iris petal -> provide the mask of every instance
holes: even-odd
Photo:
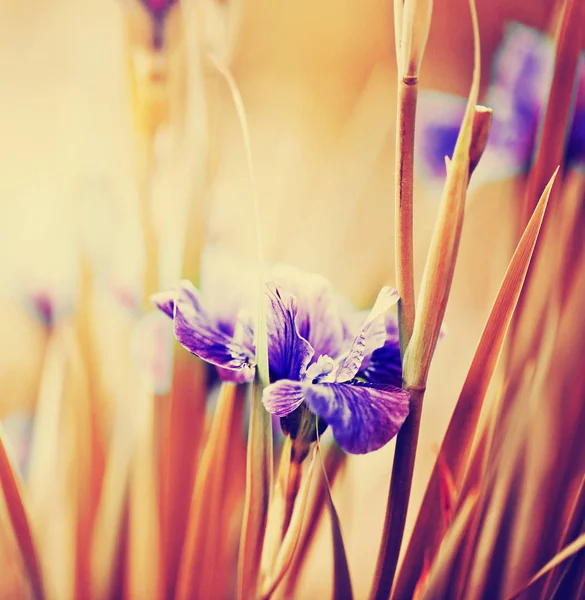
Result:
[[[263,404],[268,412],[279,417],[284,417],[296,410],[302,403],[304,399],[304,395],[307,385],[297,381],[285,380],[281,380],[269,385],[263,390]]]
[[[390,287],[384,287],[380,292],[374,305],[363,325],[360,332],[353,342],[347,356],[343,361],[336,376],[336,382],[344,382],[353,380],[366,356],[371,354],[378,348],[382,347],[386,340],[386,311],[398,301],[398,293]]]
[[[204,306],[199,292],[190,282],[184,281],[181,285],[175,298],[175,305],[174,328],[176,338],[185,348],[205,361],[227,370],[239,372],[228,379],[235,381],[252,381],[254,373],[254,357],[250,350],[243,345],[236,342],[229,336],[218,328],[217,324]]]
[[[402,371],[399,340],[397,338],[393,340],[388,340],[384,347],[377,349],[371,356],[362,366],[358,374],[358,376],[373,384],[388,384],[397,387],[401,387],[402,383]]]
[[[277,284],[279,288],[284,288],[297,299],[298,305],[296,321],[299,334],[311,344],[315,352],[315,356],[328,355],[335,358],[339,355],[343,346],[344,332],[340,312],[339,300],[330,282],[323,276],[311,273],[306,273],[295,268],[283,265],[276,265],[271,273],[273,279]]]
[[[349,383],[323,383],[307,386],[304,395],[309,409],[327,422],[331,427],[336,441],[347,452],[357,454],[372,452],[382,447],[394,437],[407,417],[409,410],[409,395],[403,390],[390,386],[377,386],[369,384]]]
[[[300,379],[305,375],[306,369],[314,353],[312,348],[305,338],[300,336],[295,322],[298,308],[297,300],[285,291],[278,288],[275,284],[269,283],[267,287],[268,308],[267,315],[268,345],[270,376],[272,382],[282,379],[289,379],[296,380]]]

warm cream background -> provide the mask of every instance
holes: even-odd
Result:
[[[267,250],[270,259],[284,260],[331,277],[338,289],[359,303],[368,303],[381,285],[393,282],[393,202],[394,86],[393,27],[388,0],[330,0],[285,2],[242,0],[239,13],[234,3],[199,2],[207,44],[221,57],[229,57],[248,113]],[[16,291],[30,279],[64,286],[74,275],[78,225],[89,221],[94,245],[115,250],[106,263],[121,279],[134,277],[141,259],[132,224],[136,220],[131,132],[126,82],[121,3],[114,0],[0,0],[0,277],[2,310],[0,318],[0,379],[3,388],[1,411],[33,403],[44,341],[43,329],[20,306]],[[506,182],[477,192],[469,208],[452,298],[446,318],[449,334],[437,352],[423,419],[413,497],[419,497],[511,248],[510,226],[518,182]],[[205,84],[209,121],[203,121],[201,97],[194,95],[191,110],[194,139],[188,147],[196,166],[182,155],[163,162],[156,201],[160,215],[167,214],[185,193],[185,181],[205,170],[204,185],[195,196],[205,201],[209,238],[245,257],[254,255],[250,235],[249,186],[240,133],[229,94],[217,76],[208,70],[198,89]],[[356,589],[363,589],[371,577],[391,467],[390,448],[371,456],[353,459],[343,487],[338,494]],[[421,81],[423,86],[466,95],[471,77],[471,33],[465,0],[437,0]],[[484,86],[504,22],[511,18],[546,28],[550,1],[479,1]],[[438,198],[420,185],[416,190],[416,265],[421,272]],[[100,219],[88,215],[83,199],[98,193],[108,209]],[[316,561],[311,590],[328,589],[329,581]],[[196,155],[207,143],[205,124],[209,125],[211,158]],[[173,238],[163,226],[169,248]]]

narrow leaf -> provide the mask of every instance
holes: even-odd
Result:
[[[257,372],[253,386],[247,458],[247,488],[239,558],[238,577],[238,598],[253,597],[256,593],[258,574],[258,566],[261,561],[262,549],[267,520],[269,502],[272,494],[273,455],[272,440],[272,423],[270,415],[265,411],[261,401],[262,389],[269,384],[268,343],[264,296],[265,276],[265,264],[259,200],[253,163],[249,130],[243,101],[235,80],[228,68],[212,55],[209,55],[211,62],[224,79],[231,93],[241,129],[250,180],[251,198],[255,221],[258,270],[258,308],[255,335]]]
[[[234,421],[241,417],[244,400],[245,386],[224,383],[221,388],[208,439],[199,465],[192,495],[184,547],[179,570],[176,597],[180,599],[199,598],[205,597],[211,589],[221,540],[218,535],[225,496],[226,473],[228,472],[228,455]]]
[[[547,176],[555,167],[563,162],[563,153],[573,99],[573,90],[581,48],[581,34],[585,17],[585,4],[580,0],[567,0],[564,4],[563,16],[556,41],[556,54],[550,92],[539,135],[539,144],[537,154],[526,185],[523,203],[523,216],[520,226],[527,222],[532,212],[538,191],[544,186]]]
[[[291,521],[272,569],[266,581],[262,587],[262,598],[266,599],[270,598],[286,574],[291,564],[299,540],[310,488],[311,480],[314,469],[316,454],[316,448],[312,455],[307,472],[299,490]]]
[[[541,579],[545,575],[584,548],[585,548],[585,533],[583,533],[560,552],[557,554],[524,585],[515,593],[508,597],[508,600],[513,600],[517,598],[527,591],[530,587]]]
[[[563,531],[560,540],[558,551],[559,552],[574,538],[579,534],[585,518],[585,475],[581,481]],[[560,583],[566,572],[566,569],[563,570],[559,569],[558,573],[553,569],[549,574],[542,593],[542,598],[548,597],[547,593],[551,588],[556,589]]]
[[[0,484],[5,500],[7,509],[16,539],[18,543],[35,597],[41,600],[45,597],[42,575],[28,515],[22,491],[22,484],[18,475],[10,460],[6,445],[5,433],[0,422]]]
[[[261,563],[262,551],[268,516],[268,511],[272,494],[272,463],[273,457],[271,427],[271,417],[262,404],[262,386],[256,380],[252,386],[252,395],[250,411],[246,471],[246,495],[240,545],[238,572],[238,597],[242,600],[255,597],[258,584],[259,567]]]
[[[306,524],[304,528],[291,566],[287,575],[285,597],[295,597],[296,589],[305,560],[316,534],[318,524],[325,508],[326,500],[325,478],[317,478],[314,493],[310,500],[307,510]],[[333,484],[345,463],[347,456],[337,444],[333,443],[326,446],[323,450],[323,458],[330,482]]]
[[[333,600],[353,600],[353,595],[350,572],[338,514],[334,505],[327,473],[322,455],[319,440],[317,446],[321,463],[325,488],[327,503],[330,515],[332,534],[332,540],[334,556],[334,573]]]
[[[471,493],[465,500],[459,509],[451,525],[447,531],[438,552],[430,569],[422,596],[426,599],[445,598],[452,570],[463,542],[463,538],[471,520],[478,497],[477,493]]]

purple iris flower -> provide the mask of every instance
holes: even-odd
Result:
[[[264,405],[269,412],[280,417],[287,417],[304,404],[315,416],[331,427],[336,440],[346,452],[361,454],[379,449],[395,436],[409,413],[409,395],[397,386],[386,383],[374,383],[361,378],[367,374],[367,368],[362,369],[367,358],[370,364],[376,351],[384,348],[386,341],[386,311],[397,299],[397,293],[389,288],[383,288],[373,308],[347,351],[336,358],[323,354],[318,356],[314,353],[304,375],[297,379],[282,379],[271,384],[265,388],[263,396]]]
[[[382,447],[394,436],[408,415],[410,396],[400,388],[401,380],[400,356],[396,324],[387,314],[387,309],[397,301],[397,293],[389,288],[383,288],[370,314],[357,326],[358,313],[345,310],[328,281],[317,275],[306,274],[289,267],[276,267],[272,273],[272,281],[266,285],[266,309],[269,367],[271,384],[265,388],[263,398],[266,409],[276,416],[286,418],[303,405],[320,420],[320,431],[329,424],[340,446],[350,453],[366,453]],[[175,337],[189,351],[217,367],[221,380],[235,382],[251,382],[254,376],[255,362],[254,333],[248,310],[244,307],[228,316],[205,302],[200,292],[189,282],[184,281],[173,292],[158,294],[152,298],[156,306],[173,319]]]
[[[494,111],[487,147],[473,179],[475,183],[505,179],[526,170],[530,165],[538,139],[538,128],[551,83],[554,60],[554,47],[551,41],[535,29],[516,23],[512,23],[507,26],[504,38],[493,65],[491,81],[488,92],[487,103]],[[446,174],[444,158],[452,155],[465,108],[465,99],[435,92],[421,94],[417,119],[417,153],[416,162],[423,175],[423,180],[441,184]],[[585,165],[585,61],[581,60],[576,85],[574,112],[567,134],[566,163],[570,165]]]

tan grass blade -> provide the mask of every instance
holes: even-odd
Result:
[[[582,549],[585,548],[585,532],[577,538],[557,554],[544,566],[523,586],[515,593],[508,597],[508,600],[513,600],[519,597],[549,572],[570,558]]]
[[[213,582],[216,564],[221,542],[220,534],[221,520],[225,499],[226,476],[228,472],[228,453],[234,424],[242,417],[246,387],[223,382],[219,395],[218,402],[205,448],[198,467],[194,488],[191,495],[191,503],[184,546],[178,576],[176,598],[186,600],[193,598],[206,598],[215,597]]]
[[[190,502],[197,470],[197,463],[205,437],[205,424],[207,393],[207,365],[184,350],[179,344],[175,343],[173,349],[174,353],[172,387],[168,394],[158,399],[160,418],[157,429],[161,439],[160,475],[161,487],[161,550],[164,567],[161,573],[161,584],[165,597],[174,597],[182,548],[187,529],[184,525],[188,520]]]
[[[302,476],[302,463],[296,463],[293,467],[293,462],[291,461],[293,442],[290,436],[286,436],[281,449],[278,470],[275,481],[274,492],[271,499],[263,548],[261,572],[269,573],[274,565],[284,537],[289,526],[296,498],[296,492],[293,496],[288,494],[289,482],[292,478],[297,494]]]
[[[73,529],[62,521],[75,515],[70,497],[64,498],[65,492],[71,489],[64,476],[63,453],[72,451],[65,442],[63,434],[63,412],[67,367],[67,355],[64,327],[54,327],[51,332],[46,348],[36,406],[35,425],[31,442],[27,488],[29,496],[30,518],[35,534],[39,557],[45,576],[45,590],[47,598],[72,597],[75,571],[73,537]],[[71,430],[66,439],[71,440]]]
[[[261,563],[264,540],[268,517],[268,511],[272,495],[272,450],[271,417],[262,404],[262,388],[257,380],[252,385],[252,393],[249,423],[246,474],[246,497],[244,509],[244,520],[242,528],[238,566],[238,598],[243,600],[255,596],[258,584],[258,567]]]
[[[150,393],[145,393],[139,413],[135,418],[139,420],[135,451],[130,472],[128,506],[128,551],[126,567],[127,598],[149,598],[155,596],[160,588],[160,569],[159,550],[160,514],[158,502],[158,470],[157,449],[154,437],[154,407],[155,397]]]
[[[0,569],[0,593],[6,598],[16,598],[24,600],[35,600],[34,594],[28,577],[28,573],[21,553],[19,547],[19,543],[16,537],[7,508],[4,496],[0,489],[0,555],[2,558],[2,569]]]
[[[296,587],[300,579],[300,575],[308,553],[316,534],[318,525],[325,509],[326,495],[325,482],[324,478],[316,478],[314,485],[314,492],[309,500],[305,525],[301,534],[301,538],[294,556],[292,564],[287,574],[284,598],[295,597]],[[345,464],[347,456],[337,444],[330,444],[325,447],[321,446],[325,468],[328,474],[330,483],[332,486]]]
[[[10,520],[18,543],[35,597],[41,600],[45,598],[45,594],[42,574],[28,515],[22,488],[22,483],[9,457],[6,445],[6,439],[0,422],[0,482]]]
[[[489,316],[446,434],[440,450],[441,459],[451,472],[457,487],[461,485],[474,438],[483,400],[493,373],[515,308],[519,298],[542,223],[556,172],[543,193],[509,266]],[[438,462],[434,467],[405,557],[397,584],[396,593],[398,598],[406,597],[412,592],[420,574],[426,548],[432,552],[439,542],[440,506],[440,473]]]
[[[469,153],[469,177],[470,179],[481,158],[486,147],[493,113],[492,109],[482,106],[476,106],[473,124],[472,138]]]
[[[316,460],[317,449],[315,448],[312,455],[297,497],[291,521],[274,564],[271,570],[263,582],[261,596],[265,600],[270,598],[285,576],[292,562],[293,557],[299,541],[313,473]]]
[[[581,531],[585,514],[585,475],[581,481],[568,517],[562,534],[557,552],[561,552],[564,547],[569,544],[571,539],[575,539]],[[540,598],[547,598],[549,589],[557,589],[560,582],[566,572],[566,569],[552,569],[549,573]]]
[[[250,138],[245,108],[236,83],[229,69],[215,57],[210,55],[211,62],[224,79],[230,90],[241,128],[250,181],[252,207],[255,219],[259,283],[258,306],[255,334],[256,356],[256,379],[253,385],[251,404],[247,462],[247,489],[238,566],[238,598],[247,598],[255,595],[258,583],[258,566],[261,562],[263,544],[273,483],[273,457],[272,424],[271,417],[264,408],[261,398],[263,389],[269,382],[268,357],[268,344],[264,296],[265,281],[264,277],[265,263],[259,199],[253,165]]]
[[[395,154],[395,236],[396,258],[396,284],[400,299],[398,308],[399,312],[399,326],[402,352],[410,340],[415,322],[415,307],[413,257],[413,199],[415,126],[419,71],[430,28],[433,0],[398,0],[394,5],[394,12],[398,69],[397,127]]]
[[[236,83],[229,69],[213,56],[209,55],[210,61],[224,79],[230,90],[241,128],[250,181],[252,208],[254,213],[259,279],[258,309],[255,334],[257,371],[252,393],[247,460],[247,489],[238,566],[238,598],[255,596],[258,582],[258,566],[261,562],[263,544],[272,489],[273,461],[272,436],[272,424],[270,415],[266,412],[261,402],[262,388],[269,383],[267,336],[264,296],[264,276],[265,264],[259,200],[252,158],[250,138],[245,108]]]
[[[446,533],[436,556],[430,568],[421,597],[428,599],[437,599],[447,597],[446,593],[452,570],[455,564],[462,545],[463,537],[470,523],[478,498],[477,493],[472,493],[465,499]]]
[[[95,521],[94,536],[91,553],[91,564],[93,588],[93,595],[96,600],[105,600],[111,597],[115,588],[115,568],[119,552],[120,534],[123,530],[125,512],[127,508],[129,481],[132,462],[137,446],[138,434],[144,415],[144,404],[149,402],[149,394],[145,386],[135,386],[133,381],[127,382],[117,403],[117,409],[106,462],[103,485]]]
[[[331,521],[331,527],[334,561],[334,571],[333,594],[332,596],[334,600],[353,600],[353,595],[351,579],[347,557],[339,517],[332,498],[331,489],[322,455],[319,440],[318,443],[318,451],[321,463],[325,488],[326,499]]]
[[[522,218],[520,224],[521,228],[529,219],[534,207],[534,202],[539,190],[543,188],[549,174],[555,167],[563,162],[563,151],[573,97],[573,89],[582,42],[583,24],[585,20],[585,4],[580,0],[565,0],[563,16],[556,41],[556,55],[550,93],[540,132],[540,141],[534,165],[531,169],[524,196]]]

